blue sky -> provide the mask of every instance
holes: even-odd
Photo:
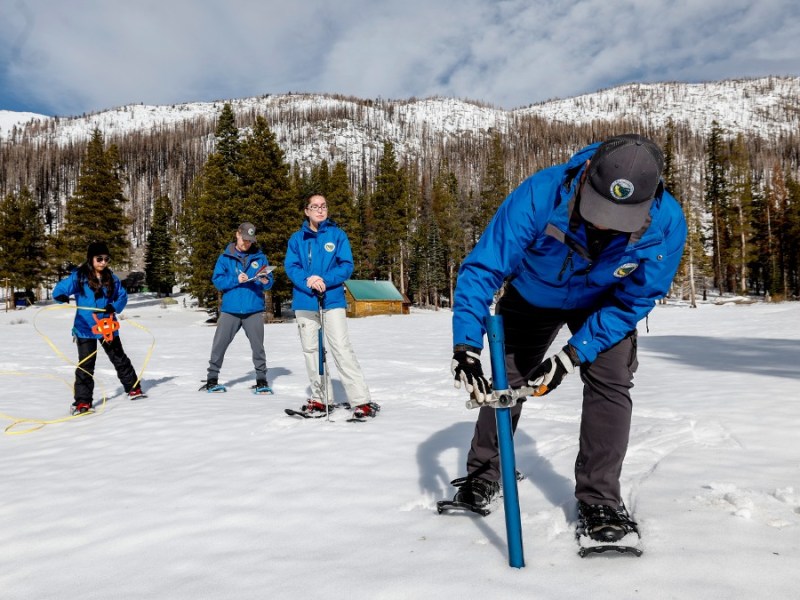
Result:
[[[317,92],[398,99],[438,95],[482,101],[502,108],[513,108],[553,98],[572,96],[630,82],[685,81],[692,82],[767,75],[800,75],[800,4],[795,0],[409,0],[281,0],[0,0],[0,109],[68,116],[134,103],[165,104],[226,99],[289,92]]]

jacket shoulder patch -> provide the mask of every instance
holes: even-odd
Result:
[[[638,268],[638,263],[625,263],[617,268],[613,273],[614,277],[623,278],[629,275]]]

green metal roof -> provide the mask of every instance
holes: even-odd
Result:
[[[345,281],[345,285],[353,297],[357,300],[367,301],[372,300],[399,301],[404,301],[403,297],[390,280],[354,280],[350,279]]]

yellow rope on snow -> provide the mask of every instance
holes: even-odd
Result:
[[[68,421],[73,419],[101,413],[105,410],[107,395],[104,388],[94,375],[82,368],[82,364],[96,354],[96,350],[77,363],[66,356],[52,341],[49,337],[40,331],[37,325],[37,319],[42,312],[61,309],[86,310],[97,312],[105,312],[104,309],[97,308],[57,304],[43,308],[34,316],[33,325],[35,330],[58,356],[77,369],[81,369],[95,380],[101,388],[102,398],[99,409],[89,412],[76,414],[49,420],[29,418],[20,418],[0,413],[0,417],[13,422],[5,428],[4,433],[11,435],[16,435],[28,433],[41,429],[46,425]],[[130,319],[125,319],[125,324],[130,324],[149,334],[151,338],[151,342],[139,372],[138,378],[134,384],[134,388],[139,384],[155,348],[155,338],[148,328]],[[0,371],[0,375],[32,377],[44,377],[62,381],[70,391],[74,390],[73,385],[63,377],[50,374],[38,374],[19,371]],[[19,431],[12,431],[22,423],[32,423],[36,425]]]

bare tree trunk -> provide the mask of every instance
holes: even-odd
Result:
[[[274,319],[272,296],[271,290],[265,290],[264,293],[264,305],[265,309],[264,314],[264,321],[265,323],[269,322]]]
[[[404,244],[401,240],[400,244],[399,269],[399,289],[401,294],[405,294],[404,267],[403,254],[404,256]]]
[[[454,283],[455,277],[454,270],[455,272],[454,265],[454,261],[451,261],[449,265],[449,274],[448,272],[449,280],[449,296],[450,308],[452,309],[454,301]]]
[[[746,247],[747,243],[746,238],[744,217],[744,213],[742,205],[740,200],[738,207],[738,211],[740,234],[740,290],[742,294],[747,294],[747,280]]]
[[[693,244],[690,244],[689,249],[689,279],[690,301],[690,308],[697,308],[696,299],[695,279],[694,270],[694,259]]]

